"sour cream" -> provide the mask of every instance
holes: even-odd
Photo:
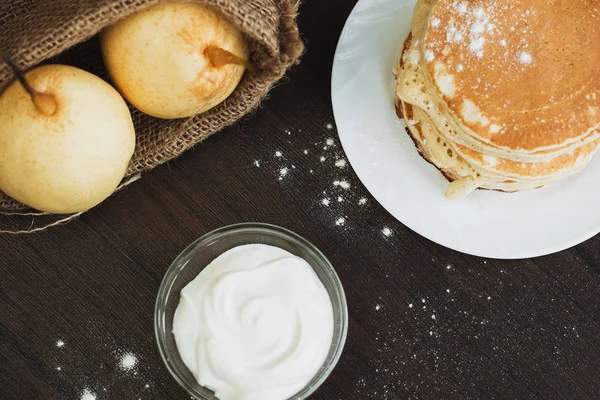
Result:
[[[220,255],[181,291],[181,298],[174,317],[173,330],[180,355],[201,386],[211,389],[220,400],[286,400],[305,387],[324,363],[332,343],[334,318],[331,301],[325,288],[310,265],[304,260],[280,248],[259,244],[236,247]]]

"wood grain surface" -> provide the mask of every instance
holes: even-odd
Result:
[[[289,228],[310,240],[325,253],[337,270],[346,289],[350,316],[349,335],[342,358],[330,378],[311,398],[331,400],[372,399],[599,399],[600,391],[600,236],[560,254],[523,261],[488,260],[463,255],[429,242],[400,224],[370,197],[349,166],[340,169],[333,164],[344,157],[334,126],[330,98],[330,78],[333,55],[340,31],[355,2],[338,0],[308,0],[302,5],[299,21],[308,50],[302,61],[271,94],[258,111],[170,163],[160,167],[73,222],[38,234],[0,237],[0,399],[81,399],[86,390],[98,399],[189,399],[164,368],[156,347],[153,329],[153,310],[159,284],[172,259],[193,240],[215,228],[244,221],[266,222]],[[137,366],[128,372],[120,369],[121,356],[130,353],[137,357]],[[333,185],[334,180],[345,180],[352,186],[346,190]],[[382,234],[387,226],[392,235]]]

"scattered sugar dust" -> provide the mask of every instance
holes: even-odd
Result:
[[[426,61],[429,62],[433,61],[435,57],[434,52],[430,50],[426,50],[424,54],[425,58]]]
[[[513,6],[506,6],[500,11],[492,1],[481,6],[475,5],[468,1],[456,0],[449,4],[456,11],[456,17],[444,23],[438,18],[431,18],[430,27],[434,30],[445,29],[445,39],[429,42],[423,54],[426,61],[430,62],[439,54],[447,55],[448,48],[444,44],[451,43],[456,43],[465,48],[474,56],[481,59],[485,56],[486,46],[493,41],[505,49],[504,57],[508,62],[508,66],[521,67],[533,64],[535,56],[525,50],[529,49],[528,37],[535,34],[527,17],[535,14],[535,10],[527,10],[524,14],[522,20],[516,21],[514,25],[508,28],[510,32],[519,32],[518,38],[509,32],[511,44],[507,41],[507,37],[501,37],[494,21],[498,12],[504,12]],[[465,67],[461,64],[455,68],[457,72],[461,72]]]
[[[81,395],[80,400],[96,400],[97,398],[96,394],[87,389],[88,388],[84,389]]]
[[[93,334],[98,345],[110,351],[114,363],[112,367],[102,362],[99,366],[102,373],[81,369],[82,365],[78,357],[85,357],[85,355],[76,349],[67,347],[68,339],[60,338],[50,342],[50,346],[54,346],[56,353],[60,353],[60,357],[51,362],[50,368],[59,376],[63,374],[76,385],[76,391],[72,396],[72,400],[101,400],[113,398],[109,396],[110,388],[118,375],[122,374],[123,378],[135,380],[131,382],[121,381],[124,385],[135,384],[140,391],[144,385],[148,388],[151,383],[140,369],[140,358],[132,351],[120,346],[110,337],[98,334]],[[104,384],[95,380],[101,376],[107,379]],[[97,328],[97,321],[92,321],[92,327]],[[146,381],[139,382],[140,377]],[[98,329],[90,329],[96,333]],[[105,376],[110,373],[115,376]]]
[[[346,181],[334,181],[334,186],[339,187],[343,188],[341,189],[346,189],[346,190],[350,188],[352,186]]]
[[[314,143],[315,149],[307,148],[297,150],[302,154],[317,163],[320,169],[305,170],[290,163],[291,159],[289,155],[284,155],[285,149],[277,149],[272,153],[273,161],[258,158],[250,162],[254,167],[264,169],[268,166],[274,169],[276,180],[281,181],[288,180],[297,173],[310,174],[318,173],[327,176],[335,170],[342,174],[348,169],[349,164],[336,140],[332,137],[326,137]],[[325,190],[322,197],[315,201],[321,206],[325,208],[327,215],[331,217],[335,225],[340,227],[348,225],[348,216],[344,214],[353,206],[365,206],[368,202],[367,197],[361,197],[354,193],[353,187],[348,178],[342,175],[333,180],[333,190]],[[393,234],[391,229],[384,227],[381,232],[382,236],[387,238]],[[328,131],[336,129],[332,123],[328,123],[323,125]],[[287,129],[283,131],[289,134],[291,130]],[[327,160],[332,159],[331,165]],[[333,169],[327,171],[328,166]],[[121,369],[125,369],[122,365]]]
[[[486,41],[486,32],[489,36],[494,32],[495,26],[490,21],[490,16],[483,7],[476,7],[471,9],[466,1],[455,1],[452,6],[458,14],[460,19],[465,19],[466,24],[459,24],[458,27],[454,25],[456,21],[451,21],[446,28],[446,41],[452,43],[465,43],[467,47],[476,57],[481,58],[484,54],[484,48]],[[433,44],[429,43],[429,48],[424,54],[426,61],[431,62],[435,57]],[[438,28],[440,24],[440,19],[434,18],[431,22],[432,28]]]
[[[120,369],[124,371],[131,371],[136,368],[138,361],[137,357],[134,354],[130,353],[127,353],[123,354],[120,360],[119,365]]]
[[[523,64],[531,64],[532,62],[532,55],[526,52],[522,52],[520,53],[519,54],[519,62]]]
[[[467,4],[464,0],[463,2],[453,4],[456,7],[457,11],[459,14],[463,14],[467,12],[468,11]]]
[[[286,167],[284,167],[279,170],[279,180],[283,180],[284,177],[288,175],[289,171],[290,170]]]

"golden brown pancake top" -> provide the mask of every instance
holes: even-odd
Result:
[[[558,146],[579,138],[600,124],[600,0],[440,0],[432,7],[423,49],[427,70],[451,111],[479,138],[499,146],[529,150]]]

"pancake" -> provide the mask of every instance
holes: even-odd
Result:
[[[599,1],[505,0],[472,0],[468,1],[440,0],[430,7],[422,44],[427,72],[451,113],[457,116],[465,133],[476,137],[482,141],[505,149],[523,149],[529,151],[559,148],[570,142],[578,141],[600,126],[600,26]]]
[[[468,134],[460,118],[454,114],[440,97],[431,93],[436,89],[432,89],[427,76],[419,64],[415,65],[411,61],[415,56],[409,56],[407,62],[408,66],[402,70],[401,74],[398,78],[398,85],[397,89],[398,95],[408,102],[426,110],[434,122],[448,139],[456,142],[480,152],[499,157],[507,157],[516,161],[527,162],[536,162],[550,160],[558,154],[570,152],[580,146],[600,139],[600,130],[591,128],[580,140],[566,142],[563,146],[552,149],[544,149],[536,151],[529,151],[521,149],[512,149],[499,147]],[[414,54],[415,50],[413,46],[406,51]]]
[[[548,184],[575,174],[581,171],[595,152],[599,143],[590,143],[591,148],[581,147],[575,154],[575,164],[579,167],[560,170],[557,166],[565,163],[562,158],[572,156],[564,155],[546,163],[516,163],[510,160],[495,158],[475,153],[470,153],[480,160],[479,164],[466,156],[463,148],[445,139],[437,133],[435,126],[428,121],[423,110],[401,101],[399,112],[411,118],[407,128],[421,155],[429,162],[438,168],[451,183],[446,194],[450,198],[461,198],[478,188],[496,190],[506,192],[513,192],[521,190],[539,188]],[[515,171],[523,171],[522,175],[518,175]]]
[[[554,1],[522,0],[467,1],[419,0],[415,9],[411,33],[404,44],[398,64],[394,71],[397,81],[396,106],[404,118],[421,155],[437,167],[452,182],[446,194],[449,198],[463,197],[476,188],[513,191],[540,187],[578,173],[588,164],[600,145],[600,62],[600,47],[599,12],[583,6]],[[563,30],[537,31],[548,21]],[[577,25],[576,20],[584,15],[588,15],[585,22]],[[592,51],[585,53],[584,48],[595,45]],[[600,0],[591,1],[600,6]]]

